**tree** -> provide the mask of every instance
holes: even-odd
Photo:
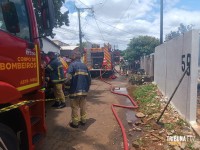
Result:
[[[123,51],[124,50],[119,50],[120,52],[120,56],[124,57],[125,55],[125,50]]]
[[[128,43],[128,47],[125,51],[125,59],[130,60],[140,60],[140,56],[141,57],[145,55],[148,55],[154,52],[155,48],[155,47],[159,45],[159,39],[155,38],[156,37],[146,36],[140,36],[138,37],[132,38],[129,44]]]
[[[87,47],[87,42],[82,42],[82,47],[85,48]],[[79,43],[77,44],[76,45],[76,46],[80,46],[80,43]]]
[[[170,33],[166,34],[165,39],[165,41],[168,41],[183,34],[188,31],[192,30],[192,29],[194,25],[189,25],[185,26],[182,22],[180,25],[181,26],[179,26],[177,31],[171,31]]]
[[[67,26],[69,26],[69,22],[68,13],[70,12],[66,11],[66,12],[62,14],[60,11],[61,6],[62,6],[65,1],[66,0],[53,0],[54,5],[55,17],[55,23],[54,27],[59,27],[65,24]],[[35,13],[38,26],[39,35],[42,36],[49,35],[53,36],[53,35],[52,31],[49,31],[46,35],[43,29],[41,14],[41,9],[39,3],[39,1],[37,0],[33,0],[33,5],[35,9]]]

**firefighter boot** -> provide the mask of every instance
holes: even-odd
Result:
[[[55,103],[50,107],[56,107],[60,106],[61,101],[60,103],[60,101],[55,101]]]
[[[66,107],[66,104],[64,102],[60,102],[59,106],[55,107],[58,109],[60,109]]]
[[[74,125],[72,121],[71,123],[70,121],[69,126],[73,128],[78,128],[78,125]]]
[[[86,122],[84,122],[80,121],[79,124],[83,126],[85,126]]]

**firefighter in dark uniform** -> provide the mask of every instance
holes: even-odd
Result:
[[[51,107],[62,108],[66,106],[65,102],[65,98],[63,90],[63,84],[66,79],[64,76],[64,72],[62,64],[58,58],[55,54],[54,52],[49,52],[48,55],[50,59],[50,61],[45,70],[49,77],[49,83],[50,81],[53,85],[53,89],[54,95],[56,99],[55,103]]]
[[[81,57],[81,53],[78,51],[74,51],[72,55],[73,62],[70,63],[67,74],[67,81],[70,81],[70,87],[69,94],[71,110],[72,110],[71,115],[71,120],[72,120],[69,125],[73,128],[78,128],[79,124],[84,125],[85,125],[86,121],[86,97],[88,93],[91,82],[91,79],[90,74],[86,65],[82,63],[80,59]],[[79,113],[78,111],[80,107],[80,120],[79,117]]]

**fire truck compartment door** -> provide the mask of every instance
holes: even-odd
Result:
[[[8,103],[13,100],[19,99],[21,96],[20,92],[18,91],[17,90],[15,87],[7,83],[3,82],[0,81],[0,93],[1,91],[0,98],[0,103]]]

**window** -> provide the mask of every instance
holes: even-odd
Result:
[[[0,0],[0,30],[3,30],[12,34],[23,39],[30,41],[30,30],[26,6],[24,0]]]

